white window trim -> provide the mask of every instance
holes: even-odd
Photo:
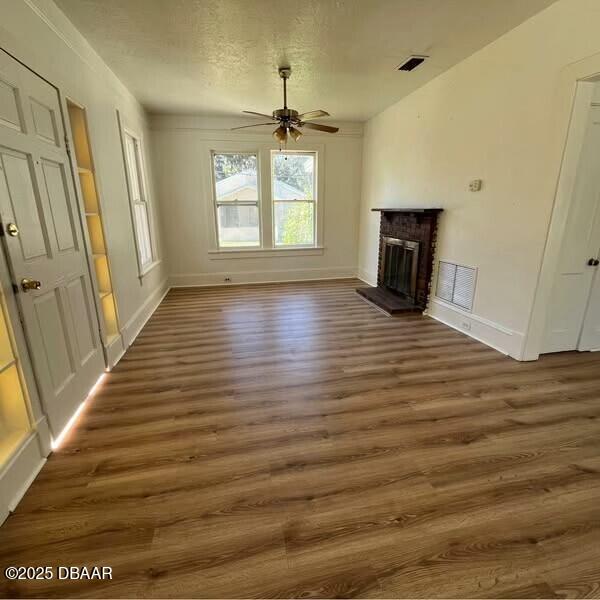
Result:
[[[210,260],[236,259],[247,258],[255,258],[290,256],[316,256],[324,254],[325,248],[321,246],[297,246],[283,247],[279,246],[274,248],[253,248],[211,250],[208,252]]]
[[[268,142],[240,142],[214,143],[207,143],[206,159],[202,161],[202,170],[206,169],[208,164],[208,171],[204,186],[207,197],[211,199],[207,204],[211,215],[206,219],[208,240],[211,240],[208,256],[209,260],[216,260],[230,258],[257,258],[322,255],[326,249],[324,245],[324,233],[325,145],[321,143],[305,143],[307,147],[302,147],[302,142],[298,143],[296,148],[287,150],[308,154],[316,154],[315,191],[315,245],[303,246],[274,245],[274,218],[271,173],[271,152],[280,148],[275,144]],[[258,158],[259,206],[259,223],[261,247],[219,247],[218,242],[216,200],[213,161],[213,154],[234,153],[256,154]]]
[[[263,243],[262,208],[262,189],[261,158],[258,150],[211,150],[210,155],[210,162],[212,209],[214,222],[214,231],[217,247],[217,251],[221,252],[240,251],[247,251],[249,252],[259,250],[264,247]],[[259,245],[246,247],[242,246],[220,246],[218,219],[218,205],[248,205],[253,206],[255,202],[230,203],[218,202],[216,194],[216,181],[214,167],[214,156],[220,154],[232,154],[255,155],[257,159],[257,200],[256,205],[258,209],[259,217],[258,221],[259,235]]]
[[[138,267],[138,277],[141,283],[143,278],[158,266],[162,262],[158,255],[155,232],[153,203],[148,189],[147,178],[147,172],[145,164],[145,146],[143,136],[127,123],[125,123],[121,114],[117,109],[117,117],[122,148],[126,183],[129,202],[133,239],[136,252],[136,259]],[[129,181],[127,152],[125,135],[129,135],[137,141],[140,161],[139,168],[140,172],[139,179],[140,190],[146,204],[146,208],[151,251],[152,255],[152,261],[146,265],[142,265],[139,246],[137,226],[135,214],[135,203]]]

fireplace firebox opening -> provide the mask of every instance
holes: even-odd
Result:
[[[419,259],[419,242],[390,237],[382,235],[382,250],[381,279],[383,284],[386,288],[411,300],[416,301],[418,263]]]

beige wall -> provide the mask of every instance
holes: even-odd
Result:
[[[175,285],[221,284],[227,276],[234,283],[354,276],[356,272],[362,141],[362,127],[357,124],[342,126],[342,131],[334,136],[305,134],[300,142],[289,147],[301,150],[317,150],[322,154],[324,172],[319,174],[323,188],[321,198],[323,213],[323,250],[280,251],[231,255],[215,254],[214,216],[211,210],[213,199],[210,168],[210,150],[247,151],[276,148],[269,128],[247,133],[228,131],[231,126],[241,124],[239,120],[178,116],[156,116],[151,119],[152,139],[158,193],[161,199],[166,251],[169,261],[170,282]],[[268,164],[266,173],[261,166],[261,177],[269,177]]]
[[[430,313],[457,327],[470,329],[471,334],[515,356],[521,358],[551,213],[570,112],[570,98],[576,86],[560,76],[565,67],[600,51],[600,3],[596,0],[561,0],[369,121],[365,127],[359,258],[359,274],[368,281],[376,280],[378,215],[370,212],[371,206],[410,207],[441,207],[445,209],[441,222],[437,258],[478,267],[478,280],[473,315],[464,315],[433,302]],[[483,190],[477,194],[468,192],[468,183],[472,178],[483,178]]]
[[[86,107],[106,229],[108,249],[112,265],[113,281],[125,342],[129,343],[151,308],[153,301],[158,299],[166,281],[166,271],[164,262],[139,281],[134,241],[116,113],[117,108],[133,126],[148,140],[146,116],[138,102],[101,60],[75,28],[50,0],[0,0],[0,46],[59,88],[60,92]],[[146,160],[148,183],[155,208],[158,200],[153,192],[151,161]],[[163,250],[159,238],[159,254]],[[156,234],[160,237],[160,226]]]

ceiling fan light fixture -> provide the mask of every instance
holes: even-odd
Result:
[[[298,129],[293,126],[289,128],[289,133],[292,138],[296,143],[301,136],[302,136],[302,132]]]
[[[285,127],[281,126],[278,127],[278,128],[274,130],[273,135],[276,140],[281,144],[285,144],[287,140],[287,131]]]

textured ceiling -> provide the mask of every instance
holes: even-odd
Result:
[[[555,1],[552,0],[54,0],[109,65],[150,112],[234,115],[245,109],[269,113],[281,105],[281,89],[276,67],[287,63],[294,69],[289,84],[289,105],[301,111],[323,108],[340,121],[364,121]],[[396,72],[395,67],[411,53],[431,55],[431,59],[412,73]]]

